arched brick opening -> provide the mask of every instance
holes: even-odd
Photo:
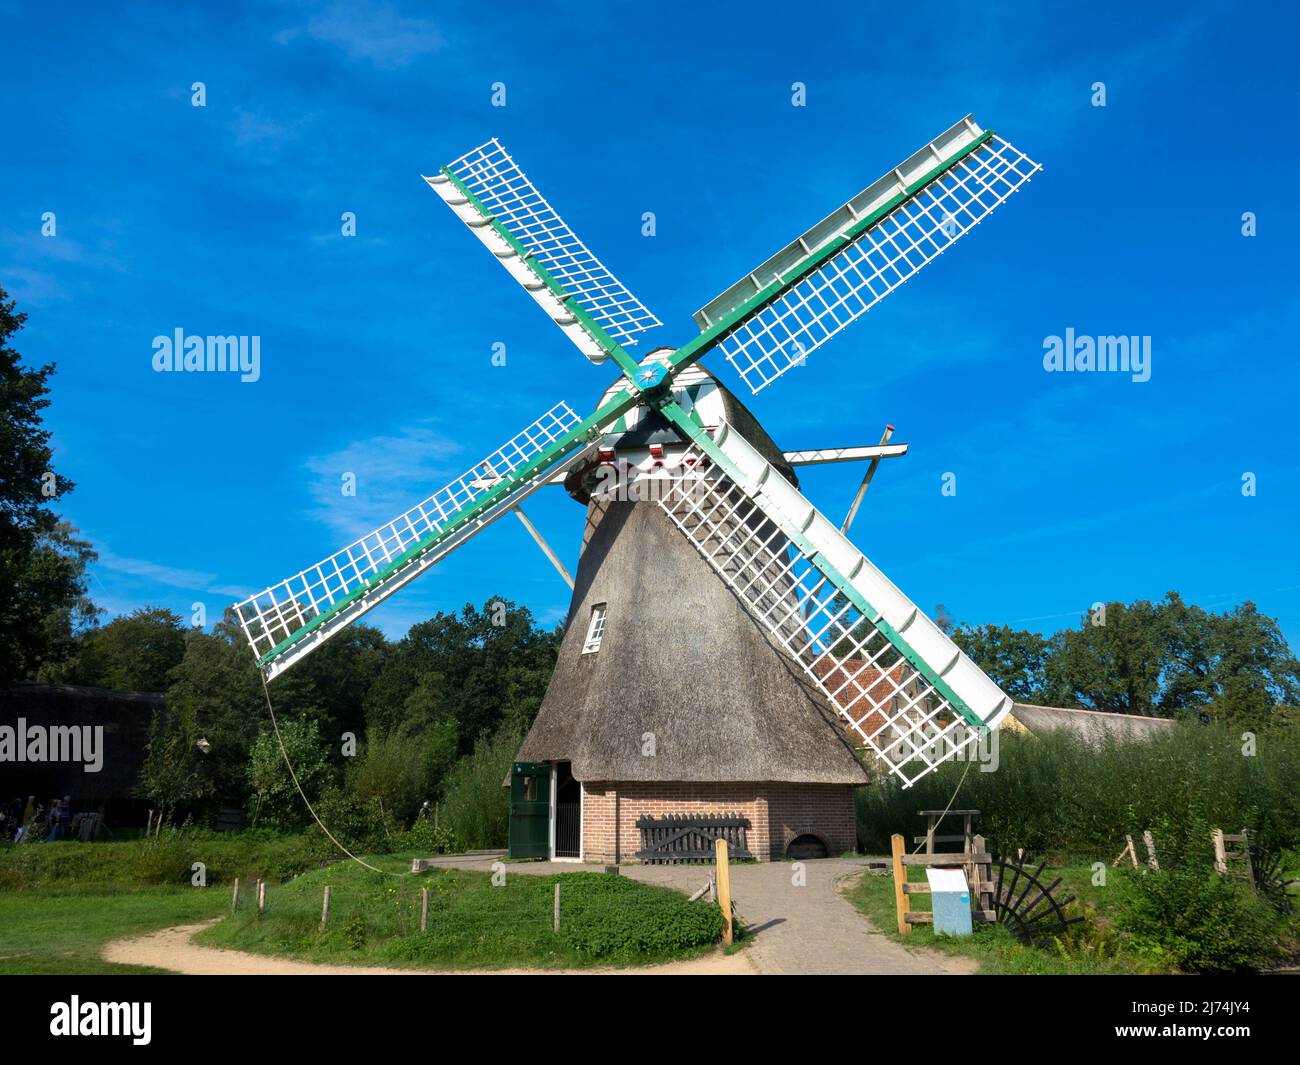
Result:
[[[826,858],[831,857],[831,850],[828,841],[820,832],[804,832],[791,839],[786,845],[785,857],[795,860]]]

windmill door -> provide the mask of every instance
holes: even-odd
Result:
[[[531,763],[517,762],[512,765],[510,788],[510,812],[508,834],[508,856],[512,858],[548,858],[550,849],[551,767],[549,763]]]

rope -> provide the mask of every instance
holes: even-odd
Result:
[[[273,709],[265,674],[259,668],[259,677],[262,683],[266,703],[275,734],[283,759],[301,799],[316,823],[331,842],[350,859],[365,868],[378,873],[397,876],[405,875],[386,870],[379,869],[353,854],[334,836],[320,819],[302,788],[285,748]]]
[[[955,801],[974,762],[973,758],[967,760],[966,767],[943,811],[934,825],[935,834]],[[917,854],[927,841],[922,840],[911,854]]]

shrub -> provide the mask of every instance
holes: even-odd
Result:
[[[1112,857],[1122,848],[1124,834],[1153,830],[1161,854],[1194,850],[1202,858],[1209,856],[1209,825],[1236,828],[1268,821],[1275,844],[1288,847],[1300,843],[1300,790],[1293,788],[1294,765],[1300,762],[1300,731],[1258,737],[1256,754],[1245,756],[1240,732],[1217,726],[1182,725],[1143,742],[1108,741],[1091,745],[1064,731],[1035,736],[999,733],[998,767],[991,773],[972,766],[954,806],[980,809],[976,830],[1001,846],[1024,846],[1033,852]],[[888,852],[890,834],[918,835],[925,830],[916,810],[945,808],[967,767],[963,762],[950,762],[904,791],[893,779],[883,779],[858,793],[858,822],[864,847],[877,853]]]
[[[126,842],[91,843],[67,842],[16,845],[0,851],[0,890],[74,890],[129,889],[154,885],[189,885],[194,861],[203,862],[209,886],[228,883],[236,876],[282,881],[319,866],[321,861],[338,853],[324,837],[284,836],[265,830],[221,834],[195,828],[164,828],[159,837]]]
[[[440,821],[467,849],[483,849],[505,847],[507,840],[509,802],[507,788],[503,786],[522,740],[521,734],[513,728],[504,728],[493,736],[479,741],[472,752],[455,764],[447,776],[440,808]]]
[[[563,878],[561,938],[579,954],[608,961],[668,955],[714,943],[722,933],[724,921],[717,904],[688,901],[683,895],[664,889],[648,889],[624,878],[600,874]]]
[[[1122,874],[1118,905],[1114,915],[1115,926],[1129,935],[1138,952],[1157,962],[1171,962],[1185,972],[1230,972],[1259,969],[1277,961],[1283,955],[1282,928],[1275,914],[1241,881],[1193,866]]]

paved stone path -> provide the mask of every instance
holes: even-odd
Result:
[[[732,892],[737,913],[755,937],[747,950],[759,972],[769,974],[959,974],[975,972],[976,962],[931,951],[905,949],[882,934],[838,889],[839,881],[865,872],[865,859],[825,859],[804,861],[805,886],[794,886],[795,865],[781,861],[731,866]],[[658,865],[623,865],[620,873],[638,880],[693,892],[707,882],[708,866]],[[535,875],[600,870],[603,866],[551,862],[513,862],[506,865],[507,875]],[[431,865],[487,872],[502,856],[499,852],[433,859]]]

